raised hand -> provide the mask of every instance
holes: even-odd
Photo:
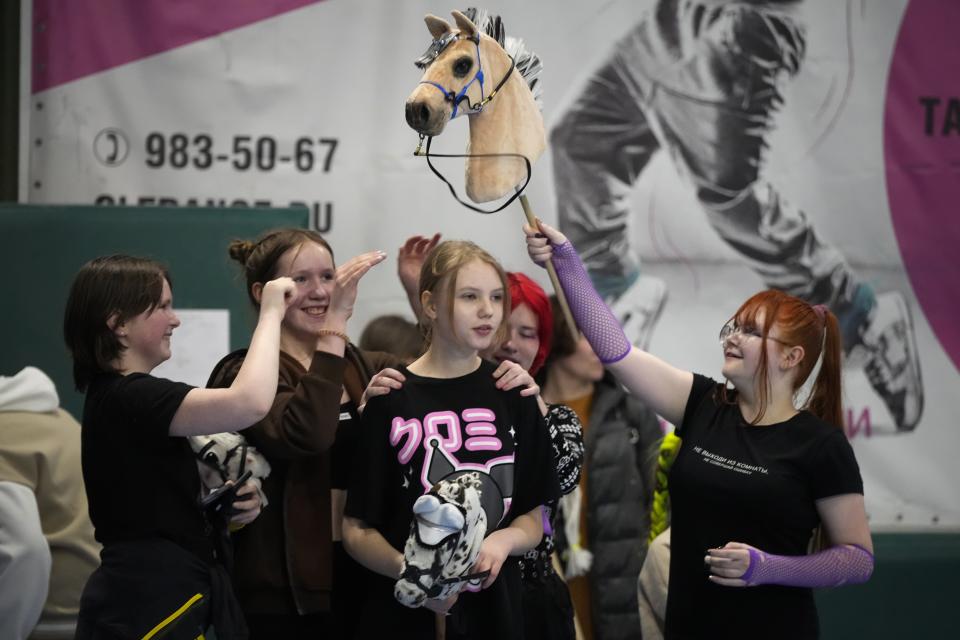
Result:
[[[397,266],[398,276],[405,290],[417,290],[420,271],[426,256],[439,242],[441,237],[441,233],[436,233],[430,238],[419,235],[415,235],[408,238],[398,251]]]
[[[263,288],[260,302],[261,308],[261,312],[279,311],[282,315],[293,302],[295,297],[296,286],[293,280],[288,277],[280,277],[266,283]]]
[[[409,237],[398,251],[397,266],[398,276],[408,298],[409,303],[416,317],[420,317],[421,307],[419,296],[419,278],[421,269],[426,256],[439,242],[441,237],[441,233],[435,233],[432,237],[428,238],[418,235]]]
[[[342,327],[352,315],[356,298],[359,281],[372,267],[382,262],[387,257],[385,252],[378,250],[361,254],[350,259],[339,266],[336,271],[336,284],[332,293],[327,317]]]
[[[538,228],[531,227],[528,223],[523,225],[529,255],[535,263],[543,266],[552,255],[552,247],[561,245],[568,241],[563,233],[538,219]]]

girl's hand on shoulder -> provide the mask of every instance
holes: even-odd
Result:
[[[739,587],[749,586],[747,582],[742,578],[750,567],[751,558],[750,550],[755,548],[747,544],[736,542],[730,542],[720,548],[708,550],[704,562],[710,571],[709,580],[722,586]]]
[[[478,573],[489,571],[489,575],[483,582],[480,588],[485,589],[491,586],[496,580],[504,562],[510,553],[511,549],[508,541],[502,536],[497,535],[498,532],[494,532],[483,541],[476,562],[469,573]]]
[[[542,265],[552,256],[552,246],[556,246],[567,242],[567,238],[563,233],[538,219],[536,228],[524,223],[523,228],[526,238],[528,253],[533,262]]]
[[[383,261],[387,257],[385,252],[377,250],[358,255],[348,260],[339,266],[336,271],[336,284],[332,293],[329,305],[329,313],[333,316],[338,316],[341,321],[345,323],[352,315],[357,294],[357,288],[360,280],[370,269]]]
[[[520,391],[520,396],[535,396],[539,394],[540,388],[531,375],[520,364],[507,360],[503,360],[494,372],[492,376],[496,379],[495,388],[505,391],[519,387],[526,387]]]
[[[362,413],[363,409],[370,398],[390,393],[393,390],[402,388],[405,378],[401,372],[392,368],[385,368],[372,377],[362,396],[360,407],[357,409]]]
[[[260,302],[262,310],[275,310],[285,313],[287,308],[293,303],[295,296],[296,286],[292,279],[288,277],[280,277],[266,283],[263,288]]]

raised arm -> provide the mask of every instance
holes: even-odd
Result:
[[[340,400],[343,388],[346,362],[343,356],[346,348],[346,326],[353,312],[359,281],[371,268],[386,259],[382,251],[372,251],[354,257],[340,265],[336,272],[336,284],[331,295],[322,334],[317,336],[314,354],[305,374],[293,377],[282,375],[273,382],[276,394],[268,414],[254,424],[247,436],[268,458],[293,459],[320,454],[333,444],[338,423]],[[212,376],[209,386],[226,388],[234,384],[249,357],[249,352],[245,359],[238,357],[229,359],[221,364]]]
[[[583,265],[573,246],[561,232],[542,222],[538,222],[538,230],[524,224],[529,255],[535,263],[542,265],[552,257],[557,274],[578,326],[599,358],[627,389],[662,417],[675,424],[681,421],[693,381],[692,373],[672,366],[662,360],[631,345],[617,319],[595,290]]]
[[[244,429],[262,419],[270,409],[276,394],[279,362],[279,344],[281,323],[294,290],[294,282],[285,276],[269,282],[264,287],[259,318],[245,361],[232,385],[225,389],[193,389],[187,393],[171,422],[169,431],[172,436],[202,435]]]
[[[418,235],[409,237],[399,249],[397,259],[397,269],[399,278],[406,294],[411,308],[418,320],[422,311],[419,296],[419,281],[420,271],[426,256],[439,242],[441,237],[441,233],[436,233],[430,238]]]
[[[371,268],[383,261],[387,257],[383,251],[376,250],[358,255],[341,264],[336,271],[336,284],[330,298],[326,320],[323,327],[324,333],[318,337],[316,350],[342,357],[346,349],[347,323],[352,316],[357,295],[359,282]]]
[[[285,367],[276,383],[276,396],[268,414],[249,428],[244,435],[259,450],[270,459],[294,459],[317,455],[329,449],[334,440],[339,417],[340,400],[342,396],[346,359],[317,350],[305,374],[297,375]],[[243,362],[238,356],[211,380],[210,386],[229,387]]]

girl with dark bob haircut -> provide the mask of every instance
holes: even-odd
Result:
[[[280,326],[294,283],[286,277],[265,284],[260,295],[260,317],[243,370],[229,388],[209,390],[154,377],[149,372],[171,356],[171,336],[180,323],[172,307],[172,294],[167,269],[153,260],[113,254],[86,263],[75,277],[66,306],[63,334],[73,359],[75,385],[86,393],[82,422],[82,468],[95,536],[103,546],[100,567],[90,576],[81,599],[76,638],[132,637],[201,637],[213,627],[220,638],[246,638],[246,628],[208,531],[212,530],[198,504],[201,488],[195,457],[185,437],[246,428],[266,415],[275,394]],[[237,491],[232,522],[240,527],[256,518],[261,506],[255,484],[247,483]]]
[[[160,304],[163,291],[163,280],[172,283],[167,267],[152,260],[119,255],[96,259],[85,265],[74,281],[64,319],[64,336],[73,358],[73,372],[76,389],[84,393],[92,378],[98,373],[115,371],[114,363],[126,347],[108,324],[111,315],[116,314],[116,321],[123,322],[146,311],[151,311]]]

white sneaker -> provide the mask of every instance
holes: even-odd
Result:
[[[643,350],[647,350],[655,326],[664,308],[668,295],[666,284],[662,279],[652,276],[642,275],[616,299],[608,302],[613,312],[620,322],[627,337],[631,343]]]
[[[861,334],[866,359],[864,370],[871,385],[884,402],[899,431],[912,431],[917,425],[923,412],[924,392],[912,318],[908,304],[900,292],[887,292],[876,296],[876,305]]]

